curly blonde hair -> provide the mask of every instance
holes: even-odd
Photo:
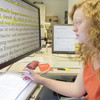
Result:
[[[71,12],[69,14],[70,19],[73,21],[73,17],[74,13],[75,12],[77,8],[82,8],[85,15],[85,16],[89,17],[91,21],[91,25],[90,29],[89,29],[87,34],[88,38],[88,40],[86,44],[80,43],[80,47],[78,51],[79,54],[81,59],[85,65],[87,63],[90,57],[93,58],[96,56],[97,56],[99,64],[100,66],[100,0],[83,0],[76,2],[73,6]]]

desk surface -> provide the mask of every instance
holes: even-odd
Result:
[[[63,55],[59,54],[61,55],[57,54],[59,55],[55,54],[52,54],[51,49],[50,50],[49,48],[47,53],[44,48],[38,53],[34,54],[33,54],[28,57],[24,58],[24,59],[13,64],[9,70],[9,71],[14,72],[23,72],[23,70],[26,66],[27,64],[34,60],[38,60],[41,64],[44,63],[49,63],[52,68],[53,66],[53,71],[49,71],[49,72],[45,74],[56,75],[76,75],[78,74],[81,67],[81,64],[80,64],[74,60],[75,58],[75,53],[74,55],[70,54],[71,55],[67,54],[69,55],[65,54],[67,55],[61,54]],[[65,68],[69,68],[70,70],[68,71],[58,70],[55,68],[59,68],[57,67],[63,68],[61,67]],[[3,72],[9,68],[9,66],[4,69],[0,70],[0,72]],[[40,73],[40,71],[38,67],[35,69],[35,72]],[[55,63],[55,65],[52,64]],[[41,53],[42,52],[44,53]]]

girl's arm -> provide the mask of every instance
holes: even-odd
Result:
[[[34,82],[39,83],[47,87],[56,92],[66,96],[75,97],[79,97],[83,96],[86,92],[83,82],[83,68],[82,68],[79,73],[75,81],[76,82],[64,82],[51,79],[43,77],[42,77],[39,75],[29,70],[28,70],[31,74],[24,73],[24,79],[25,79],[29,78],[33,80]]]

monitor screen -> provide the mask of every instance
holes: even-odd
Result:
[[[33,52],[37,51],[41,48],[41,44],[40,27],[40,9],[36,6],[30,3],[25,0],[0,0],[0,69],[1,69],[23,58],[29,55],[30,54],[35,53]]]
[[[74,47],[76,36],[74,32],[73,31],[73,26],[71,25],[54,25],[53,28],[53,38],[52,49],[52,53],[58,53],[62,54],[66,53],[67,54],[71,54],[75,53],[75,48]]]

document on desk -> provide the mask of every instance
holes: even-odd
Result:
[[[76,61],[68,60],[51,60],[50,63],[51,67],[55,68],[53,67],[57,68],[55,67],[60,68],[58,67],[62,68],[60,67],[65,68],[81,68],[82,64]]]
[[[17,100],[17,99],[20,95],[28,86],[32,81],[30,80],[23,80],[21,74],[19,73],[15,73],[5,72],[7,73],[0,74],[0,100]]]
[[[26,62],[30,61],[31,62],[35,60],[41,62],[45,61],[43,59],[43,57],[25,57],[25,58],[18,61],[19,62]]]

